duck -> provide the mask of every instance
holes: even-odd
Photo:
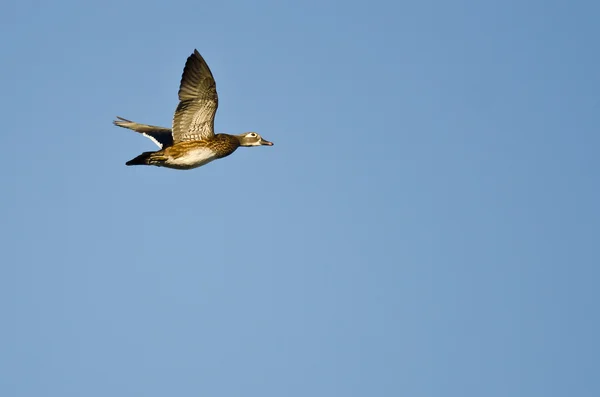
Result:
[[[125,163],[127,166],[146,165],[182,170],[193,169],[230,155],[240,147],[273,146],[273,142],[268,141],[253,131],[235,135],[214,132],[214,121],[218,103],[218,97],[215,80],[209,66],[196,48],[193,53],[188,57],[182,74],[178,95],[179,101],[174,114],[171,128],[142,124],[117,116],[113,122],[116,126],[129,129],[137,132],[148,138],[158,146],[161,150],[145,152]]]

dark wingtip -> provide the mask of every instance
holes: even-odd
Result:
[[[124,127],[122,124],[125,123],[130,123],[131,121],[126,119],[119,116],[116,116],[116,120],[113,120],[113,124],[117,126]]]

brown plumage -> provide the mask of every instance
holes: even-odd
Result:
[[[167,128],[135,123],[129,120],[119,117],[113,123],[117,126],[134,130],[143,134],[155,142],[162,149],[155,152],[145,152],[125,164],[128,165],[152,165],[178,169],[192,169],[203,165],[216,159],[222,158],[232,154],[239,146],[273,146],[272,142],[266,141],[258,134],[254,132],[248,132],[240,135],[214,134],[214,119],[218,104],[218,98],[215,81],[208,66],[196,49],[193,54],[188,57],[182,76],[178,95],[179,103],[174,114],[172,130]]]

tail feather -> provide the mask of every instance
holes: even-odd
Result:
[[[126,163],[127,166],[138,165],[150,165],[149,161],[153,152],[145,152],[127,162]]]
[[[169,159],[163,155],[160,150],[157,152],[145,152],[134,158],[126,163],[127,166],[138,165],[150,165],[161,166]]]

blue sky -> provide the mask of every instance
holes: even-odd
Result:
[[[597,48],[599,5],[593,2],[542,1],[300,2],[103,2],[96,4],[8,0],[0,5],[0,81],[3,148],[0,242],[2,261],[0,268],[0,396],[411,396],[598,396],[598,279],[600,275],[598,155],[599,63]],[[170,126],[183,64],[197,47],[215,74],[220,100],[215,129],[233,134],[254,130],[275,143],[274,147],[242,148],[227,158],[192,171],[125,166],[124,162],[154,147],[150,141],[110,123],[116,114],[143,123]]]

